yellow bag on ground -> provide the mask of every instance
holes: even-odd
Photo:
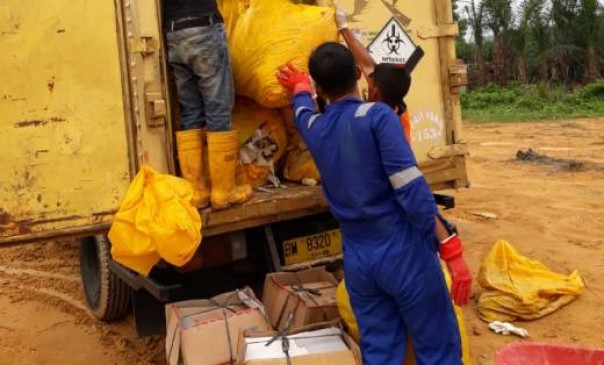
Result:
[[[241,163],[237,169],[237,185],[249,184],[253,187],[264,186],[271,178],[275,179],[274,165],[284,156],[287,146],[287,136],[285,124],[281,114],[276,110],[263,108],[252,100],[240,97],[236,102],[232,117],[234,127],[238,132],[238,142],[240,146],[240,157]]]
[[[224,0],[221,8],[225,12],[227,27],[230,31],[229,40],[236,93],[253,99],[263,106],[270,108],[284,107],[291,103],[291,95],[276,79],[278,68],[288,62],[305,71],[308,71],[307,62],[312,50],[324,42],[338,40],[338,32],[332,8],[293,4],[288,0],[248,0],[243,2],[243,10],[239,10],[241,5],[237,0]],[[234,1],[238,4],[229,3]]]
[[[284,118],[289,141],[287,157],[284,166],[283,175],[286,179],[291,181],[300,182],[304,179],[312,179],[318,182],[320,181],[320,175],[315,163],[309,150],[298,131],[293,120],[293,112],[291,108],[282,108],[281,113]]]
[[[354,340],[358,343],[360,342],[360,334],[356,320],[349,301],[349,297],[343,279],[338,286],[336,294],[339,312],[342,319],[346,325],[348,332]],[[471,363],[469,338],[468,338],[465,324],[461,308],[454,306],[455,313],[458,323],[460,333],[462,349],[462,363],[465,365],[470,365]],[[403,364],[406,365],[415,365],[416,363],[413,349],[411,339],[408,339],[406,346],[406,355]],[[447,285],[450,289],[451,283],[451,278],[444,264],[441,261],[441,265],[446,281]]]
[[[137,272],[142,275],[147,276],[153,267],[162,259],[175,266],[182,266],[188,262],[194,254],[201,242],[201,218],[199,212],[191,203],[194,194],[192,186],[186,180],[169,175],[158,173],[149,167],[143,166],[130,185],[115,217],[108,236],[112,246],[111,251],[112,256],[115,261]]]
[[[575,270],[568,277],[551,271],[544,264],[529,259],[523,256],[508,242],[501,240],[494,245],[481,266],[478,277],[478,282],[485,291],[479,298],[479,313],[481,318],[488,322],[497,320],[502,321],[512,321],[518,318],[528,320],[539,318],[549,314],[572,301],[582,292],[584,285],[579,273]]]

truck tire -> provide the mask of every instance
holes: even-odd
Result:
[[[99,319],[106,322],[118,320],[124,317],[128,312],[130,308],[130,303],[131,289],[118,277],[109,269],[110,251],[110,243],[105,235],[99,235],[85,238],[80,241],[80,270],[83,287],[87,302],[89,307],[95,316]]]

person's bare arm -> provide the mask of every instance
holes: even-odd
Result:
[[[436,236],[439,242],[443,242],[445,240],[450,237],[451,234],[442,222],[437,216],[435,219],[435,226]]]
[[[336,20],[338,28],[344,39],[347,46],[352,53],[357,63],[360,67],[365,77],[369,77],[373,72],[375,68],[375,63],[366,48],[347,26],[347,15],[345,10],[338,4],[336,7]]]
[[[348,28],[345,28],[340,31],[348,47],[352,53],[357,63],[360,67],[365,77],[369,77],[374,71],[375,67],[375,63],[366,48]]]

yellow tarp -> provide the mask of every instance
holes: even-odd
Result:
[[[308,58],[314,48],[325,42],[338,40],[338,33],[333,8],[294,4],[287,0],[223,0],[221,6],[229,38],[236,93],[253,99],[263,106],[270,108],[284,107],[291,103],[291,94],[277,81],[276,76],[279,67],[288,62],[307,72]]]
[[[111,253],[114,260],[146,277],[152,268],[162,259],[175,266],[181,266],[187,263],[196,251],[201,241],[201,218],[199,212],[191,203],[193,196],[193,188],[187,181],[170,175],[158,173],[149,167],[143,166],[130,185],[115,217],[108,236],[112,245]]]
[[[346,289],[344,280],[342,280],[337,289],[337,294],[336,292],[339,313],[347,328],[348,332],[357,343],[360,341],[360,334],[356,320],[349,301],[349,297]],[[471,363],[469,340],[461,308],[454,306],[455,314],[458,322],[462,346],[462,363],[465,365],[470,365]],[[412,346],[411,340],[409,339],[406,345],[406,355],[403,364],[406,365],[415,365],[416,363],[415,357]],[[441,261],[441,265],[446,281],[447,285],[450,289],[451,283],[451,278],[444,264]]]
[[[288,143],[285,123],[279,111],[262,107],[250,99],[239,97],[236,102],[232,117],[234,128],[238,130],[238,142],[241,147],[246,143],[248,148],[254,148],[252,152],[257,153],[253,163],[240,164],[237,169],[237,181],[238,185],[249,184],[253,187],[263,186],[268,182],[270,171],[270,164],[276,164],[285,154]],[[250,149],[243,148],[241,155],[250,156],[244,152]]]
[[[568,276],[552,272],[540,262],[531,260],[523,256],[508,242],[500,240],[493,247],[481,266],[478,278],[478,282],[485,291],[479,298],[479,313],[482,319],[489,322],[497,320],[502,321],[512,321],[518,318],[526,320],[536,319],[549,314],[572,301],[582,292],[584,285],[578,272],[574,271]]]

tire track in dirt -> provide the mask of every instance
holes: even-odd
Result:
[[[104,351],[116,354],[124,360],[118,364],[137,364],[146,365],[163,363],[163,339],[159,337],[141,339],[136,337],[132,321],[126,320],[112,324],[99,322],[89,310],[86,303],[79,276],[78,257],[78,244],[72,241],[64,242],[47,242],[34,245],[0,249],[0,295],[10,297],[10,303],[18,306],[20,302],[36,302],[52,307],[72,318],[66,323],[62,323],[61,326],[83,326],[97,336]]]
[[[52,279],[64,280],[74,282],[80,282],[80,278],[75,276],[68,276],[39,270],[27,269],[13,268],[2,265],[0,265],[0,272],[9,275],[22,275],[22,274]]]

